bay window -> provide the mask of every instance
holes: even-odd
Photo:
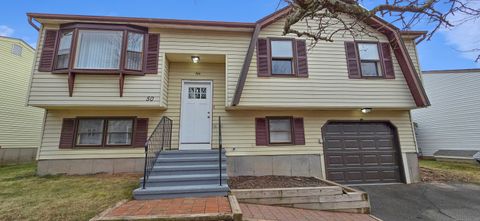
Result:
[[[72,72],[77,73],[118,73],[120,72],[133,74],[137,73],[141,75],[144,70],[144,57],[146,28],[126,25],[112,25],[74,23],[72,24],[66,24],[61,26],[57,47],[55,60],[55,64],[53,72],[60,73]]]
[[[379,54],[378,45],[377,43],[358,43],[358,48],[360,60],[360,67],[361,75],[365,77],[378,77],[382,76],[380,62],[380,58]]]

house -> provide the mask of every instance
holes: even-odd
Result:
[[[19,39],[0,36],[0,100],[1,104],[0,109],[0,165],[30,162],[34,161],[39,147],[44,115],[43,109],[39,108],[26,106],[26,102],[35,51],[30,45]]]
[[[475,151],[480,151],[480,120],[478,117],[480,109],[480,99],[477,95],[480,91],[480,69],[460,69],[458,70],[445,70],[423,71],[422,76],[426,92],[431,101],[432,106],[428,108],[416,110],[411,113],[416,126],[416,135],[420,152],[425,157],[433,157],[436,152],[440,150],[450,156],[460,154],[456,157],[469,157],[472,161]]]
[[[103,172],[143,172],[150,173],[152,161],[145,157],[144,144],[147,137],[153,135],[148,145],[164,149],[161,162],[171,164],[161,168],[169,178],[179,173],[169,170],[181,161],[185,164],[181,169],[215,169],[215,163],[197,167],[184,162],[192,156],[178,156],[179,151],[185,154],[197,154],[204,150],[209,159],[214,160],[215,152],[207,152],[223,144],[227,158],[226,169],[229,176],[246,175],[273,175],[316,176],[347,184],[405,182],[418,182],[418,163],[410,110],[428,106],[429,102],[420,81],[415,42],[425,32],[409,31],[403,32],[376,17],[367,21],[373,36],[355,40],[349,36],[338,36],[335,42],[320,42],[312,49],[308,40],[291,35],[282,36],[284,20],[290,9],[284,8],[253,23],[202,21],[28,13],[30,21],[39,23],[40,38],[28,104],[47,109],[42,142],[38,158],[38,174],[79,174]],[[306,23],[299,23],[296,27],[304,30]],[[204,171],[191,172],[200,176]],[[168,161],[170,156],[179,161]]]

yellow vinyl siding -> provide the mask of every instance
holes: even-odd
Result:
[[[45,126],[45,131],[40,154],[40,159],[65,159],[88,158],[116,158],[143,157],[143,148],[80,149],[68,150],[58,148],[62,119],[81,116],[136,116],[149,118],[149,135],[163,115],[173,119],[172,138],[172,149],[178,149],[181,96],[181,80],[213,80],[212,148],[218,148],[218,116],[222,116],[223,142],[230,156],[255,155],[323,154],[323,147],[320,142],[322,137],[321,132],[322,126],[329,120],[378,120],[391,121],[398,129],[402,152],[415,152],[415,147],[408,110],[376,110],[366,115],[357,110],[338,110],[332,111],[308,110],[285,110],[281,111],[265,110],[233,110],[227,111],[224,106],[225,94],[224,64],[212,64],[170,63],[168,77],[168,105],[167,111],[147,110],[49,110]],[[264,146],[255,146],[255,118],[266,116],[291,116],[304,117],[306,145]]]
[[[404,39],[404,42],[410,57],[413,63],[418,74],[420,75],[421,71],[420,70],[420,66],[418,58],[418,56],[416,48],[415,40],[409,39]]]
[[[46,118],[45,125],[41,147],[38,158],[41,160],[46,159],[72,159],[95,158],[119,158],[142,157],[144,156],[144,148],[106,148],[102,149],[98,148],[86,149],[59,149],[60,136],[63,118],[70,118],[92,116],[136,116],[140,118],[149,118],[148,130],[150,135],[161,118],[161,111],[151,110],[82,110],[48,110]]]
[[[256,108],[269,106],[283,108],[354,108],[363,107],[386,108],[410,108],[415,107],[412,97],[396,59],[394,61],[395,79],[348,79],[344,41],[354,41],[353,37],[347,35],[343,36],[337,35],[333,42],[320,41],[314,48],[308,51],[308,66],[309,78],[270,77],[258,78],[256,72],[256,53],[254,54],[239,107],[247,107]],[[282,37],[284,18],[262,29],[259,37]],[[372,29],[372,33],[379,39],[372,37],[365,37],[356,40],[361,40],[387,42],[386,37]],[[301,30],[305,29],[306,24],[301,22],[293,27]],[[237,81],[235,77],[229,76],[230,85]],[[234,88],[229,88],[229,97],[233,95]],[[307,39],[307,45],[311,43]]]
[[[169,106],[164,115],[170,117],[173,121],[172,148],[178,148],[181,95],[181,80],[213,80],[213,112],[212,147],[218,148],[218,116],[222,116],[222,129],[224,146],[229,150],[228,155],[273,155],[322,153],[322,144],[318,143],[321,138],[321,127],[329,120],[379,120],[390,121],[398,128],[401,146],[403,152],[414,152],[415,148],[409,115],[409,111],[381,111],[375,110],[371,113],[366,115],[361,114],[360,110],[313,111],[290,111],[286,110],[282,111],[264,110],[266,111],[255,110],[234,110],[226,111],[223,104],[225,98],[224,87],[224,69],[223,64],[210,64],[170,63],[169,82]],[[305,129],[306,145],[292,146],[293,145],[279,146],[256,146],[255,141],[255,117],[265,117],[266,116],[287,116],[304,117]],[[198,71],[201,75],[194,75]]]
[[[45,107],[54,107],[58,106],[67,107],[85,107],[89,106],[94,107],[131,107],[154,108],[160,109],[165,107],[161,105],[161,90],[163,71],[160,64],[158,74],[147,74],[144,76],[133,76],[129,75],[125,77],[123,97],[119,96],[119,75],[88,75],[76,74],[73,95],[69,98],[68,89],[68,78],[66,74],[53,74],[49,72],[42,72],[38,71],[39,62],[44,39],[45,29],[54,29],[59,28],[56,26],[47,26],[40,31],[39,49],[37,53],[35,67],[32,79],[30,96],[29,97],[29,104],[34,106]],[[147,101],[146,96],[154,96],[154,101]],[[159,64],[163,62],[162,58],[159,54]]]
[[[32,69],[33,60],[35,51],[23,42],[19,40],[2,37],[0,37],[0,99],[1,103],[0,112],[0,148],[35,148],[39,147],[44,113],[42,109],[34,107],[29,107],[24,104],[27,97],[29,81]],[[13,45],[19,45],[22,49],[21,57],[11,53]]]

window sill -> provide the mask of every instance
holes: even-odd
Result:
[[[138,75],[142,76],[146,74],[146,73],[142,71],[138,71],[124,70],[125,71],[117,70],[111,70],[97,69],[93,70],[87,69],[70,69],[72,70],[66,69],[61,69],[59,70],[55,70],[51,72],[54,74],[66,74],[70,73],[81,74],[103,75],[118,75],[121,73],[129,75]]]

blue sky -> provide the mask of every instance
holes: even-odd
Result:
[[[26,12],[96,15],[142,17],[206,20],[252,22],[278,9],[279,0],[177,0],[151,0],[147,1],[139,0],[134,1],[130,0],[47,0],[40,1],[29,0],[2,0],[3,8],[0,17],[0,34],[20,38],[35,46],[38,33],[27,23]],[[480,63],[473,63],[473,55],[462,51],[474,44],[480,46],[480,40],[471,40],[480,38],[480,22],[478,21],[461,28],[447,30],[437,33],[432,40],[422,42],[418,47],[422,70],[454,69],[467,68],[480,68]],[[427,28],[426,25],[420,28]],[[470,40],[470,43],[463,43]]]

